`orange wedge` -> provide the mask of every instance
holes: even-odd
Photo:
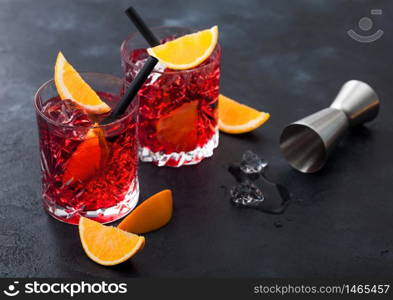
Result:
[[[84,217],[80,217],[79,226],[79,233],[83,248],[88,257],[96,263],[107,266],[116,265],[129,259],[139,251],[143,249],[145,242],[145,238],[119,229],[115,227],[103,225],[97,222]]]
[[[219,103],[218,107],[219,115],[219,122],[218,120],[219,129],[225,133],[236,134],[246,133],[254,130],[259,127],[263,124],[270,118],[270,114],[256,110],[248,106],[239,103],[225,96],[220,94],[219,97]]]
[[[156,57],[159,61],[169,68],[173,69],[182,70],[189,69],[197,66],[207,59],[212,53],[217,45],[218,37],[218,26],[211,27],[213,28],[186,35],[158,46],[146,49],[150,55]]]
[[[182,151],[186,151],[194,149],[197,142],[197,131],[195,130],[198,113],[198,101],[191,101],[183,104],[169,113],[168,115],[159,119],[157,123],[157,139],[163,144],[170,145],[176,149],[182,149]]]
[[[59,52],[56,61],[54,78],[57,91],[61,99],[69,99],[75,102],[89,112],[95,114],[100,114],[105,113],[111,110],[109,106],[104,102],[100,98],[97,94],[83,79],[70,63],[69,64],[61,52]]]
[[[172,216],[173,212],[173,203],[172,194],[171,190],[166,189],[152,196],[146,200],[130,213],[118,226],[118,228],[126,231],[139,234],[149,232],[160,228],[167,224],[170,220]]]
[[[83,182],[89,179],[97,173],[105,163],[109,155],[109,149],[103,133],[100,128],[94,128],[89,130],[84,140],[77,148],[66,163],[63,178],[63,183],[68,184],[74,181],[78,181]]]

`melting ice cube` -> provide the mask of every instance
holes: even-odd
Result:
[[[150,74],[146,83],[148,85],[152,84],[161,76],[164,71],[166,67],[162,63],[158,62],[154,68],[151,74]],[[145,64],[147,60],[147,58],[143,59],[142,59],[135,62],[133,67],[128,71],[128,76],[133,79],[134,79],[143,67]]]
[[[279,184],[273,182],[268,179],[266,172],[263,172],[269,163],[251,151],[249,150],[244,153],[240,164],[230,164],[228,170],[234,177],[238,183],[236,186],[232,187],[230,191],[231,201],[240,207],[252,207],[267,213],[276,214],[280,214],[284,212],[288,205],[290,200],[290,195],[286,188]]]
[[[258,155],[253,152],[249,150],[248,150],[242,155],[242,159],[240,163],[240,168],[244,173],[248,174],[252,174],[259,173],[268,166],[268,161],[260,158]]]
[[[150,84],[153,84],[161,75],[164,71],[166,67],[162,63],[158,62],[154,68],[154,69],[150,76],[151,76]]]
[[[241,206],[252,207],[257,207],[261,205],[261,204],[264,200],[264,196],[262,192],[257,186],[250,182],[243,182],[233,187],[230,192],[231,196],[231,201],[237,205]]]

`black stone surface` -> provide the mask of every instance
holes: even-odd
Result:
[[[134,1],[0,0],[0,167],[0,277],[22,276],[185,277],[284,277],[391,276],[393,272],[393,201],[392,197],[393,111],[392,1],[339,1],[335,0],[259,1],[198,1],[166,0]],[[220,42],[223,48],[221,92],[272,114],[271,120],[255,132],[240,136],[220,135],[220,145],[213,157],[196,166],[177,169],[159,168],[146,164],[140,166],[141,200],[166,187],[174,190],[175,210],[172,222],[161,230],[148,234],[145,250],[129,262],[113,268],[106,268],[95,264],[86,257],[80,245],[77,228],[55,221],[44,212],[41,206],[38,145],[32,98],[38,87],[53,75],[53,67],[57,51],[61,49],[78,69],[120,74],[119,46],[123,38],[134,29],[122,11],[133,3],[150,25],[182,25],[203,29],[218,23],[220,29]],[[303,175],[291,169],[279,154],[278,136],[285,125],[328,105],[342,84],[349,79],[362,79],[374,87],[383,101],[378,119],[348,136],[338,145],[325,169],[316,175]],[[255,210],[235,208],[229,201],[228,188],[235,183],[227,168],[229,162],[238,161],[246,148],[252,150],[270,161],[270,174],[289,189],[295,199],[284,215],[267,215]],[[374,27],[370,32],[379,28],[386,32],[381,39],[371,44],[362,44],[350,39],[345,32],[351,28],[360,31],[356,24],[374,8],[383,8],[383,16],[373,16]]]

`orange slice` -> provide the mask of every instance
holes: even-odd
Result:
[[[54,78],[57,91],[61,99],[69,99],[75,102],[89,112],[95,114],[100,114],[105,113],[111,110],[109,106],[104,102],[100,98],[97,94],[83,79],[70,63],[69,64],[61,52],[59,52],[56,61]]]
[[[150,55],[156,57],[158,60],[169,68],[181,70],[193,68],[197,66],[207,59],[211,55],[217,44],[218,38],[218,26],[211,27],[213,28],[186,35],[158,46],[146,49]]]
[[[143,202],[126,217],[118,226],[118,228],[126,231],[139,234],[149,232],[160,228],[167,224],[170,220],[172,216],[173,212],[173,203],[172,194],[171,190],[166,189],[152,196]]]
[[[162,144],[171,146],[176,149],[182,149],[182,151],[186,151],[194,149],[197,142],[197,133],[195,124],[197,120],[198,114],[197,108],[198,106],[198,101],[191,101],[183,104],[169,113],[168,115],[159,119],[157,123],[157,138]]]
[[[88,257],[96,263],[107,266],[116,265],[129,259],[139,251],[143,249],[145,242],[145,238],[119,229],[115,227],[103,225],[97,222],[81,216],[79,223],[79,233],[83,248]]]
[[[74,181],[78,181],[83,182],[89,179],[93,176],[97,174],[105,163],[109,155],[109,149],[103,133],[100,128],[95,128],[89,130],[84,140],[77,148],[66,163],[63,178],[63,184],[69,184]]]
[[[263,124],[270,118],[270,114],[256,110],[248,106],[239,103],[225,96],[220,94],[219,97],[219,104],[218,108],[219,114],[219,119],[218,124],[220,130],[226,133],[235,134],[239,134],[249,132],[254,130],[259,127]]]

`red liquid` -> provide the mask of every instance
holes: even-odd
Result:
[[[160,152],[166,154],[192,151],[198,147],[202,147],[216,134],[218,114],[217,108],[219,91],[220,65],[221,51],[219,45],[210,57],[202,64],[193,69],[182,71],[167,69],[162,73],[153,72],[142,88],[139,93],[140,106],[139,127],[139,138],[141,147],[147,148],[153,152]],[[147,54],[145,49],[136,49],[129,54],[129,58],[123,60],[126,84],[130,83],[142,67]],[[165,165],[176,166],[178,162],[170,159]]]
[[[114,124],[104,130],[98,148],[88,148],[88,154],[79,155],[80,162],[76,158],[73,168],[79,173],[84,172],[89,169],[89,165],[84,165],[86,161],[95,163],[98,158],[94,156],[96,149],[99,153],[99,167],[89,174],[72,180],[66,180],[66,170],[71,168],[71,158],[75,152],[83,152],[81,144],[86,140],[86,135],[93,123],[88,115],[69,100],[61,100],[57,97],[47,100],[42,109],[43,113],[52,120],[58,123],[75,127],[54,126],[41,117],[37,118],[39,128],[44,205],[56,205],[72,212],[78,209],[83,216],[88,211],[96,211],[97,209],[113,207],[124,199],[137,175],[137,127],[136,116],[127,116],[116,128]],[[118,99],[107,93],[97,93],[109,106],[113,107]],[[69,223],[77,223],[79,219],[79,214],[72,218],[55,217]],[[101,222],[108,222],[112,219],[102,216],[92,217]],[[100,160],[102,152],[105,154],[105,160]],[[116,220],[116,215],[111,218]]]

